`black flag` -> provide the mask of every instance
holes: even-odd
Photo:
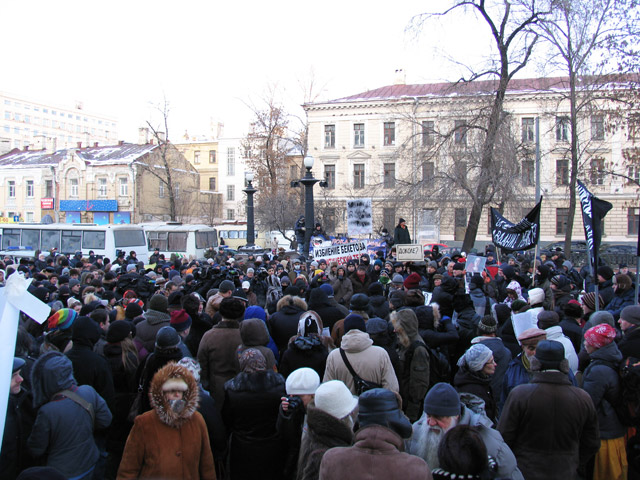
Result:
[[[592,268],[594,272],[597,268],[597,257],[602,235],[601,226],[602,220],[613,206],[611,203],[597,198],[578,180],[577,183],[577,189],[582,209],[582,215],[585,233],[585,237],[589,251]]]
[[[514,224],[502,216],[495,208],[491,207],[491,226],[493,243],[506,251],[512,252],[534,248],[538,242],[540,227],[540,214],[542,197],[537,205],[518,223]]]

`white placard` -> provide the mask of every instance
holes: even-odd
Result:
[[[367,253],[367,243],[363,241],[359,241],[350,243],[316,247],[313,248],[313,254],[314,260],[325,259],[328,263],[335,261],[339,264],[344,264],[353,259],[359,259],[362,254]]]
[[[396,255],[397,261],[401,262],[412,261],[424,261],[424,254],[422,245],[418,244],[401,244],[395,245],[396,251]]]
[[[372,203],[371,198],[363,198],[357,199],[347,200],[347,223],[348,235],[351,236],[364,235],[373,233],[372,218]]]
[[[537,328],[537,323],[532,321],[532,317],[528,311],[512,315],[512,322],[516,339],[522,333],[527,330],[531,328]]]

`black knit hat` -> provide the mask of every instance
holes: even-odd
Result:
[[[125,320],[118,320],[110,324],[107,334],[106,339],[108,343],[118,343],[128,337],[132,330],[131,323]]]
[[[412,426],[409,420],[402,412],[398,404],[398,399],[395,393],[389,390],[381,388],[376,388],[365,392],[359,398],[358,421],[361,427],[366,427],[370,425],[379,425],[388,428],[398,434],[400,437],[405,439],[410,437],[412,433]]]
[[[177,348],[180,343],[180,338],[177,332],[173,327],[169,326],[164,326],[158,330],[156,335],[155,346],[156,351],[160,350],[164,350],[173,348]]]

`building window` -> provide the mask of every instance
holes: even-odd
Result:
[[[228,161],[227,169],[227,173],[230,177],[235,175],[235,148],[230,146],[227,150],[227,163]]]
[[[605,165],[604,163],[604,159],[600,158],[593,158],[590,162],[590,183],[594,185],[604,185],[604,175],[605,177],[604,169]]]
[[[158,189],[159,198],[164,198],[165,196],[165,186],[164,182],[160,181],[159,182],[159,191]]]
[[[467,126],[466,121],[462,120],[455,120],[454,127],[454,141],[456,145],[466,145],[467,141],[466,139],[467,131]]]
[[[556,235],[566,235],[567,231],[566,225],[568,220],[569,210],[568,208],[556,208]]]
[[[535,186],[535,162],[532,160],[524,160],[522,163],[522,182],[524,186]]]
[[[105,178],[99,178],[98,181],[98,196],[101,197],[106,197],[107,195],[107,179]]]
[[[227,188],[227,201],[234,201],[235,199],[235,185],[228,185]]]
[[[335,148],[335,125],[325,125],[324,127],[325,141],[325,148],[327,149],[331,149]]]
[[[355,164],[354,167],[354,188],[356,189],[360,189],[364,188],[364,180],[365,168],[364,164]]]
[[[200,164],[200,151],[194,151],[194,164]]]
[[[633,183],[634,181],[636,185],[640,185],[640,163],[633,163],[628,166],[628,183]]]
[[[565,116],[556,117],[556,141],[560,141],[564,142],[569,141],[570,121],[569,117]]]
[[[522,118],[522,143],[533,143],[535,140],[535,119],[531,117]]]
[[[173,186],[174,190],[174,198],[177,199],[180,197],[180,185],[179,183],[175,183]]]
[[[26,221],[29,222],[33,222],[34,220],[34,212],[26,212]]]
[[[119,178],[119,195],[123,197],[128,196],[128,179],[126,178]]]
[[[209,177],[209,190],[212,191],[216,191],[216,177]]]
[[[383,182],[384,188],[395,188],[395,163],[385,163],[383,166]]]
[[[422,146],[432,146],[435,142],[435,132],[434,121],[422,121]]]
[[[395,208],[389,207],[385,207],[383,210],[383,227],[387,229],[389,232],[393,232],[395,225],[395,220],[396,212]]]
[[[363,148],[365,145],[365,125],[362,123],[354,124],[354,148]]]
[[[70,197],[74,198],[78,198],[79,194],[79,180],[76,178],[72,179],[70,179]]]
[[[640,208],[630,207],[632,208],[628,208],[628,230],[627,235],[636,236],[638,235],[640,220]]]
[[[211,164],[215,164],[216,162],[216,151],[214,150],[210,150],[209,153],[209,163]]]
[[[556,186],[569,185],[569,164],[568,160],[556,160]]]
[[[395,146],[395,122],[384,122],[383,127],[383,146]]]
[[[45,198],[53,198],[54,194],[53,193],[53,180],[45,180]]]
[[[596,141],[600,141],[604,140],[605,133],[604,116],[602,115],[593,115],[591,118],[591,139]]]
[[[16,185],[15,181],[8,181],[8,197],[14,199],[16,196]]]
[[[227,220],[234,220],[235,218],[235,210],[233,209],[228,209],[227,208],[226,213]]]
[[[34,196],[34,181],[32,180],[27,180],[26,183],[26,197],[29,198],[33,198]]]
[[[435,176],[435,166],[434,162],[425,162],[422,166],[422,182],[426,184],[432,183]]]
[[[325,165],[324,168],[325,176],[325,180],[327,183],[327,188],[330,189],[335,189],[336,181],[336,166],[334,165]]]
[[[299,168],[297,165],[293,164],[294,165],[290,165],[289,170],[289,180],[291,181],[296,180],[299,176]]]

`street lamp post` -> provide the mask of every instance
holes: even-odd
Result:
[[[310,241],[315,222],[314,217],[314,201],[313,186],[321,180],[315,179],[311,171],[314,161],[313,157],[309,155],[305,157],[303,162],[306,169],[306,175],[299,181],[305,186],[305,232],[303,253],[307,259],[309,259],[310,249]]]
[[[247,183],[247,187],[242,191],[247,194],[247,241],[246,248],[253,248],[255,239],[254,207],[253,195],[258,191],[252,184],[254,177],[253,172],[246,172],[245,176]]]

